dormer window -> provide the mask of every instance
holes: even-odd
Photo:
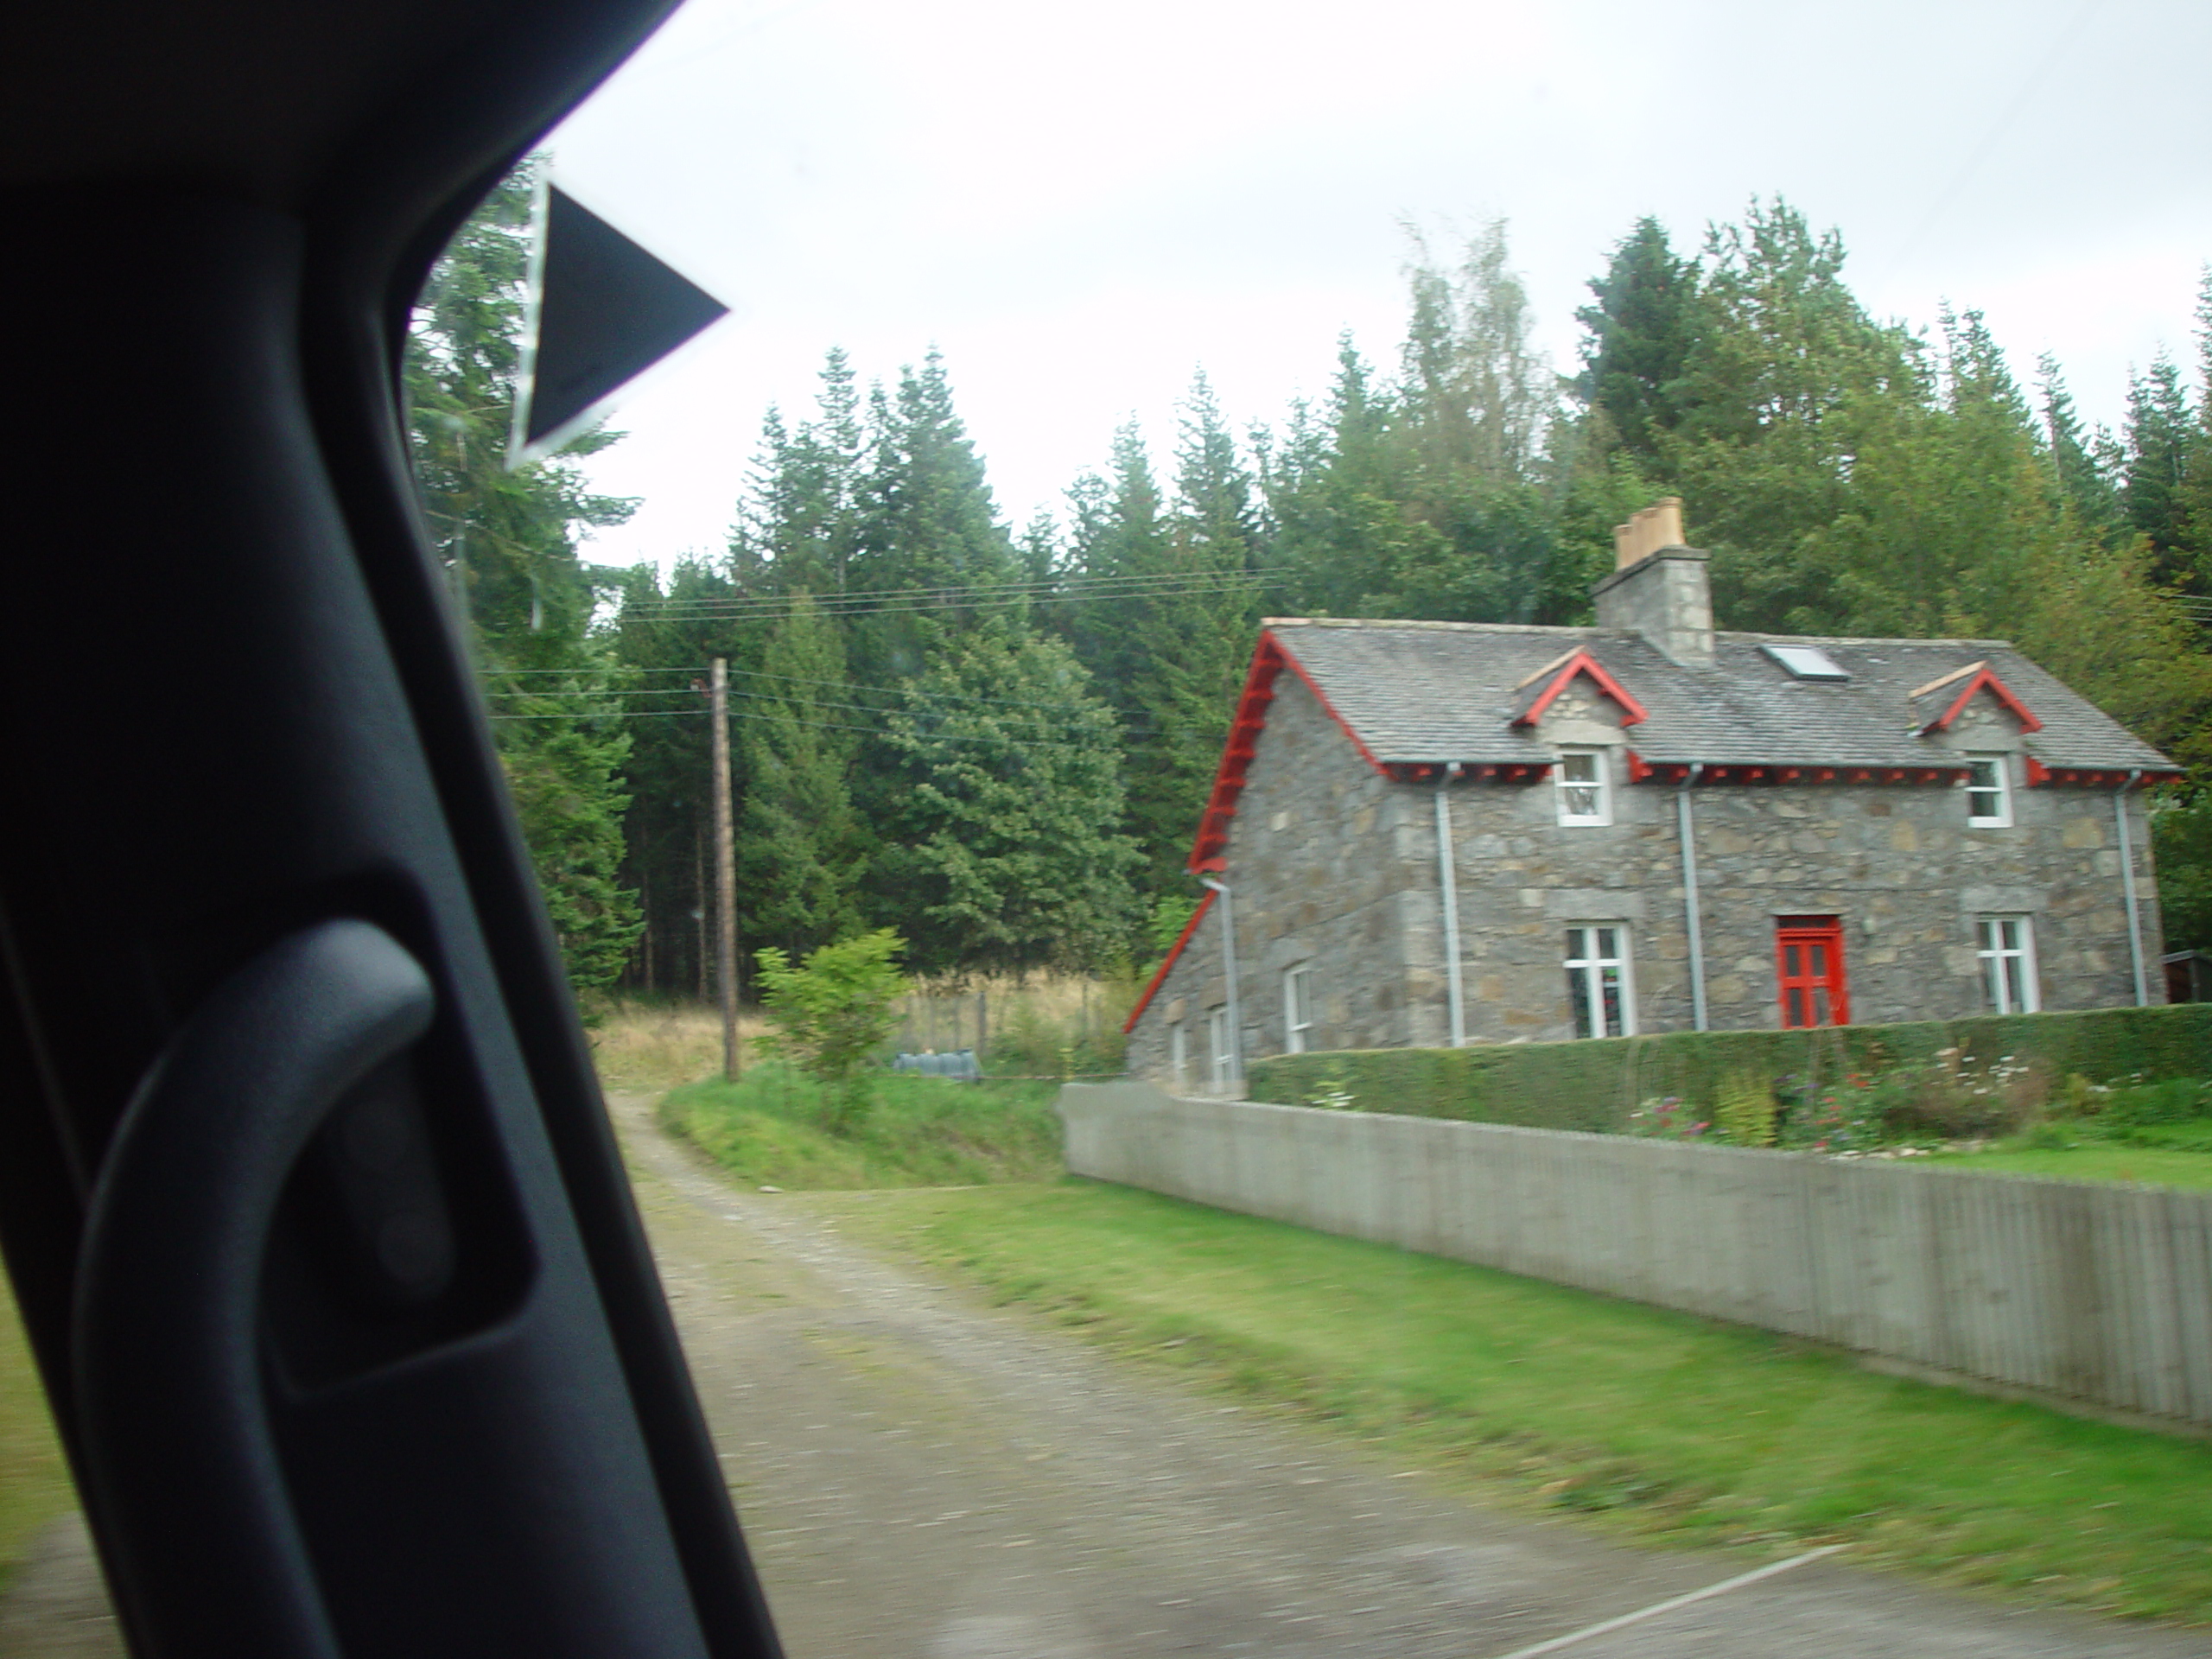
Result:
[[[1600,749],[1572,749],[1562,751],[1554,767],[1558,821],[1561,826],[1599,826],[1611,824],[1611,803],[1605,752]]]
[[[1968,756],[1969,773],[1966,783],[1969,827],[1986,828],[2011,827],[2012,818],[2008,759],[2004,753]]]

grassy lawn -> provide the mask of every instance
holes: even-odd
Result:
[[[1510,1503],[1582,1511],[1610,1526],[1683,1542],[1785,1548],[1816,1541],[1853,1541],[1859,1554],[1957,1581],[2005,1586],[2124,1615],[2212,1623],[2212,1444],[2142,1433],[1866,1373],[1845,1357],[1786,1338],[1099,1184],[1068,1181],[879,1196],[866,1205],[819,1196],[848,1231],[963,1275],[1007,1301],[1032,1305],[1097,1340],[1258,1404],[1275,1405],[1365,1438],[1389,1455]]]
[[[1050,1083],[971,1084],[906,1074],[887,1074],[871,1081],[872,1104],[861,1122],[842,1132],[831,1131],[832,1105],[823,1086],[779,1062],[753,1066],[734,1085],[717,1078],[677,1088],[659,1106],[663,1124],[690,1139],[741,1179],[789,1190],[975,1185],[1003,1181],[1039,1181],[1060,1174],[1060,1126],[1050,1106],[1058,1085]]]
[[[2073,1181],[2106,1181],[2198,1189],[2212,1188],[2212,1154],[2149,1147],[2104,1144],[2085,1144],[2069,1149],[2050,1149],[2000,1147],[1977,1153],[1941,1153],[1916,1161],[1939,1166]]]
[[[11,1296],[0,1277],[0,1587],[3,1586],[33,1535],[50,1519],[74,1507],[75,1497]]]

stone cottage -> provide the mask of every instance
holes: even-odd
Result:
[[[2164,1001],[2144,788],[2179,775],[2172,763],[2001,640],[1800,638],[1714,631],[1704,553],[1681,544],[1678,502],[1664,501],[1617,531],[1618,569],[1598,586],[1592,628],[1276,618],[1265,624],[1190,862],[1205,899],[1129,1019],[1131,1071],[1173,1085],[1235,1090],[1248,1057],[1313,1049],[1487,1043],[1673,1031],[1872,1022]]]

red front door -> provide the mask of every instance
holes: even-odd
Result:
[[[1784,916],[1777,919],[1777,950],[1782,1024],[1787,1029],[1849,1023],[1849,1011],[1840,918],[1834,916]]]

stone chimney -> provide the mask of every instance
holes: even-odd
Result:
[[[1592,589],[1599,626],[1639,632],[1673,661],[1685,665],[1710,666],[1713,660],[1713,627],[1706,553],[1683,545],[1680,499],[1666,498],[1615,528],[1617,569]]]

